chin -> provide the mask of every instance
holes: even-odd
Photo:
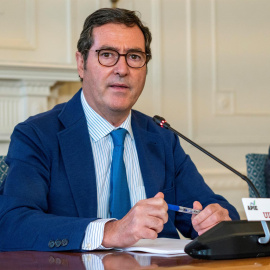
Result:
[[[119,101],[116,103],[111,104],[110,109],[115,112],[123,112],[130,111],[131,107],[132,109],[133,104],[128,103],[127,105],[125,102],[119,102]]]
[[[130,109],[125,107],[111,107],[111,111],[115,112],[116,113],[125,113],[130,111]]]

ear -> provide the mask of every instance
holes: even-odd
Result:
[[[77,51],[76,54],[77,70],[79,75],[82,80],[84,76],[84,61],[83,57],[81,53]]]

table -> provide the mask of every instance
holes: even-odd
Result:
[[[49,252],[27,251],[20,251],[16,252],[4,252],[0,253],[0,269],[10,270],[11,269],[29,270],[36,269],[42,270],[43,269],[73,269],[77,270],[86,269],[85,265],[89,265],[90,269],[101,270],[123,270],[154,269],[163,270],[167,269],[176,270],[182,270],[186,269],[190,270],[194,269],[198,270],[207,269],[224,269],[233,270],[250,269],[263,270],[270,269],[270,257],[230,260],[220,260],[214,261],[193,259],[189,255],[173,257],[159,257],[144,253],[135,253],[131,254],[127,253],[114,251],[110,252],[106,251],[83,253],[61,252]],[[142,262],[148,262],[142,266]],[[92,262],[94,265],[90,266]]]

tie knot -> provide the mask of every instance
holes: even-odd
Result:
[[[118,128],[120,129],[113,130],[111,133],[112,138],[113,140],[114,146],[120,145],[124,145],[125,135],[126,137],[127,130],[122,128]]]

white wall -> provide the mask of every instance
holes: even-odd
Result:
[[[141,11],[143,19],[152,30],[153,38],[152,50],[153,58],[150,63],[146,86],[141,98],[135,107],[150,115],[160,114],[165,117],[173,127],[234,167],[242,173],[246,173],[245,154],[251,152],[266,153],[270,142],[270,75],[270,0],[120,0],[117,6]],[[110,0],[1,0],[0,11],[0,154],[7,153],[8,139],[14,125],[32,113],[45,110],[54,84],[60,81],[77,81],[74,53],[84,18],[97,8],[110,6]],[[183,141],[183,148],[189,153],[207,182],[215,191],[222,194],[234,204],[244,217],[241,198],[247,196],[247,185],[233,174]],[[57,90],[53,89],[54,100],[57,100]]]

